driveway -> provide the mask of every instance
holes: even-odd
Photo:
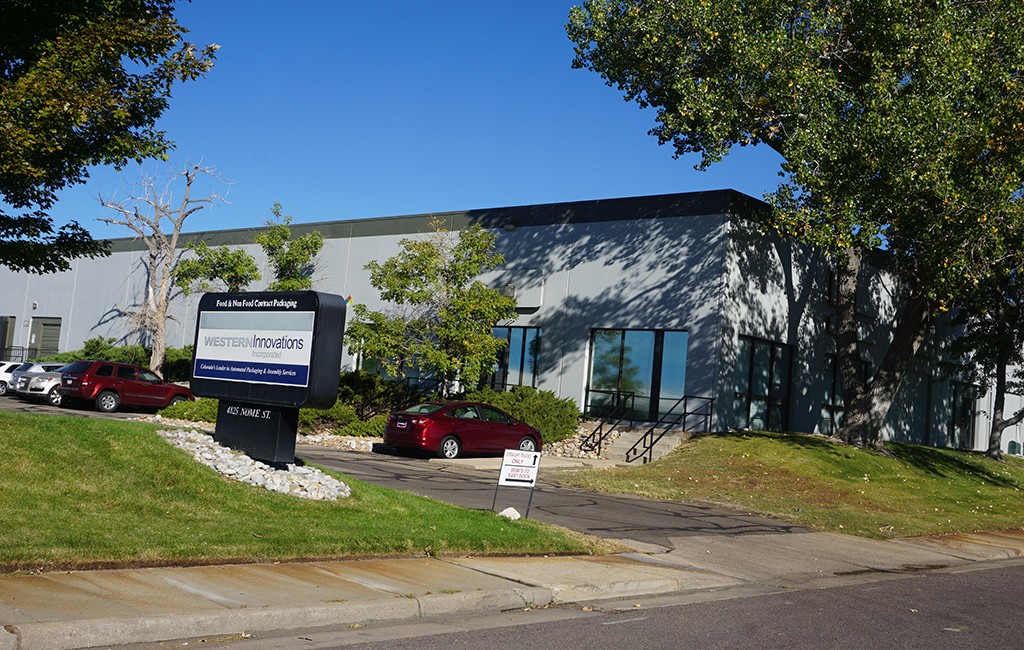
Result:
[[[536,520],[603,538],[619,541],[637,550],[653,552],[674,549],[672,538],[709,535],[755,535],[808,532],[806,528],[749,514],[678,502],[653,501],[637,497],[600,494],[556,486],[545,480],[543,466],[531,502],[529,489],[504,487],[497,489],[498,472],[442,462],[436,459],[418,459],[375,453],[346,451],[308,445],[298,445],[296,455],[305,461],[340,471],[351,477],[382,486],[403,490],[472,509],[494,509],[498,511],[510,506]]]

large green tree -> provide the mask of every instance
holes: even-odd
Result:
[[[198,48],[183,39],[187,31],[174,18],[175,0],[3,0],[0,4],[0,195],[0,263],[14,269],[43,273],[68,269],[68,259],[108,254],[105,243],[96,241],[75,220],[57,229],[50,215],[60,189],[86,181],[90,165],[111,165],[119,169],[130,161],[165,157],[172,144],[155,124],[166,108],[174,83],[198,78],[210,70],[217,45]]]
[[[324,240],[322,233],[313,231],[295,239],[291,237],[292,216],[284,216],[282,205],[276,201],[272,208],[273,219],[265,222],[265,229],[253,238],[253,242],[260,245],[269,262],[275,280],[268,285],[268,291],[296,291],[312,289],[316,258],[323,248]]]
[[[194,240],[185,247],[193,256],[179,261],[173,271],[175,285],[186,295],[196,291],[225,290],[229,292],[237,292],[245,290],[249,284],[261,278],[255,259],[241,248],[231,248],[226,246],[210,247],[204,240]]]
[[[371,283],[390,306],[385,311],[373,311],[362,304],[352,305],[353,316],[345,334],[347,348],[353,353],[379,360],[392,376],[401,377],[407,369],[414,368],[439,379],[439,391],[445,394],[459,382],[468,387],[475,387],[483,372],[491,367],[506,342],[493,336],[492,327],[516,318],[515,299],[483,284],[477,276],[504,263],[503,255],[495,251],[495,236],[476,224],[452,234],[438,219],[431,223],[434,231],[429,237],[401,239],[399,253],[383,262],[372,261],[364,267],[369,271]]]
[[[700,169],[717,162],[736,145],[767,145],[783,155],[785,178],[770,199],[774,208],[769,224],[781,233],[814,244],[830,255],[837,269],[836,344],[846,410],[838,436],[850,442],[874,446],[897,389],[936,315],[954,305],[956,298],[993,271],[979,243],[998,233],[1014,196],[1024,185],[1024,3],[1015,0],[594,0],[572,10],[567,29],[575,48],[574,66],[598,72],[630,100],[655,109],[657,123],[651,133],[679,154],[700,154]],[[883,361],[865,378],[859,356],[858,293],[867,253],[880,250],[901,280],[904,303]]]
[[[992,410],[989,428],[986,455],[995,459],[1001,459],[1003,431],[1024,420],[1024,407],[1007,414],[1006,399],[1008,393],[1022,394],[1024,390],[1024,205],[1016,200],[1017,213],[1009,212],[996,237],[987,239],[982,254],[995,263],[993,271],[959,298],[956,305],[957,312],[954,323],[963,329],[963,335],[952,344],[952,351],[967,369],[966,376],[992,391]]]

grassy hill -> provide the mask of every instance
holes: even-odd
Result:
[[[744,432],[702,436],[685,443],[676,453],[647,465],[609,470],[576,471],[559,476],[562,483],[599,491],[635,494],[655,498],[715,504],[752,511],[820,529],[877,538],[886,538],[959,532],[1024,528],[1024,461],[1009,456],[1002,464],[976,453],[912,445],[887,444],[888,456],[839,444],[822,437],[805,435]]]
[[[489,512],[463,509],[433,500],[375,486],[335,474],[351,487],[352,497],[332,502],[309,501],[226,480],[158,437],[155,424],[58,416],[0,413],[0,570],[162,565],[347,557],[482,554],[545,554],[602,552],[605,548],[600,541],[568,533],[528,520],[510,521]]]

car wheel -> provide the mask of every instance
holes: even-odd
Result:
[[[7,394],[8,390],[8,385],[6,382],[0,381],[0,396],[3,396]]]
[[[107,413],[111,413],[117,410],[120,404],[120,400],[117,394],[109,391],[105,391],[96,398],[95,403],[97,410]]]
[[[172,406],[186,401],[188,399],[181,395],[175,395],[170,401],[168,406]]]
[[[444,458],[453,459],[458,457],[461,451],[461,444],[458,439],[453,436],[447,436],[442,441],[439,448],[439,455]]]
[[[60,406],[62,402],[62,395],[55,386],[49,390],[46,396],[47,402],[52,406]]]
[[[535,452],[537,451],[537,446],[536,442],[532,437],[526,436],[521,439],[517,448],[522,451]]]

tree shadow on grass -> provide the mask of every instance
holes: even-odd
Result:
[[[749,430],[733,430],[733,431],[702,434],[694,437],[709,437],[754,440],[770,440],[822,453],[841,455],[841,447],[835,441],[825,437],[811,434]]]
[[[999,487],[1012,488],[1024,487],[1019,480],[999,474],[989,467],[990,462],[979,453],[902,443],[888,442],[885,450],[894,458],[921,471],[944,478],[955,477],[974,478]],[[822,454],[852,458],[853,451],[858,449],[867,453],[878,453],[867,450],[847,446],[827,437],[808,434],[755,431],[732,431],[722,433],[704,434],[713,437],[755,440],[768,440]]]
[[[894,457],[920,470],[942,477],[959,476],[976,478],[999,487],[1012,488],[1022,487],[1019,481],[996,473],[985,466],[996,461],[985,460],[979,453],[898,443],[888,443],[887,448]]]

